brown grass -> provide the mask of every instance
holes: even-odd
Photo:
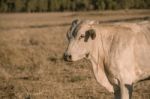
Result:
[[[135,10],[133,11],[121,11],[93,12],[89,12],[81,13],[83,12],[73,13],[69,12],[63,13],[34,13],[24,14],[26,13],[18,14],[1,14],[0,17],[0,99],[113,99],[113,94],[108,92],[101,86],[97,83],[95,79],[92,71],[92,67],[89,61],[83,60],[73,63],[64,62],[62,58],[63,53],[67,45],[66,34],[68,28],[71,21],[76,18],[87,19],[92,19],[102,21],[130,18],[150,16],[149,10]],[[145,81],[135,85],[134,90],[134,94],[133,99],[150,99],[150,81]]]

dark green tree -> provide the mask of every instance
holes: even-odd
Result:
[[[0,0],[0,12],[37,12],[54,11],[79,11],[96,10],[108,10],[125,9],[150,9],[150,0]]]

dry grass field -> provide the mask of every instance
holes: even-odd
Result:
[[[89,19],[102,21],[115,20],[120,20],[128,18],[150,17],[150,10],[134,10],[130,11],[121,11],[91,12],[83,12],[74,13],[76,12],[54,13],[31,13],[11,14],[13,13],[5,14],[0,14],[0,99],[113,99],[113,94],[108,92],[101,86],[97,83],[95,79],[92,71],[92,67],[89,61],[83,60],[76,62],[72,63],[64,62],[62,56],[65,49],[67,45],[66,33],[69,27],[72,20],[77,18],[84,19]],[[145,81],[134,85],[133,99],[150,99],[150,81]]]

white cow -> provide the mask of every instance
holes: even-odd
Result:
[[[132,89],[132,85],[137,82],[141,80],[147,79],[150,75],[150,22],[134,23],[125,23],[103,24],[98,24],[97,22],[93,21],[84,20],[80,21],[78,20],[74,20],[67,34],[67,37],[69,41],[69,44],[65,53],[64,54],[64,59],[67,61],[76,61],[83,58],[86,58],[90,60],[92,64],[94,73],[95,76],[97,81],[109,91],[114,92],[115,98],[116,99],[131,99]]]

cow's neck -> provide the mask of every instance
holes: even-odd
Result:
[[[104,59],[106,64],[108,64],[109,60],[109,57],[108,57],[110,53],[112,42],[114,38],[114,33],[113,32],[105,31],[105,30],[100,33],[102,45],[103,50],[104,54]]]
[[[108,56],[109,56],[112,43],[112,42],[114,38],[114,36],[115,32],[114,34],[112,30],[112,32],[108,31],[109,29],[108,30],[103,28],[104,27],[101,28],[97,27],[99,28],[95,27],[94,29],[98,31],[96,35],[97,35],[96,40],[93,42],[92,47],[92,52],[91,50],[92,54],[91,52],[92,57],[94,57],[97,62],[97,64],[99,60],[97,59],[100,59],[106,62],[110,61],[109,60]]]

